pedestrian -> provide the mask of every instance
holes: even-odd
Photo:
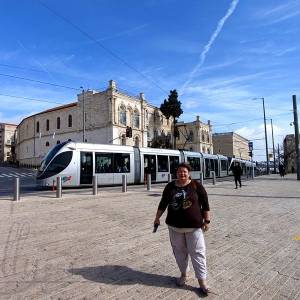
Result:
[[[209,207],[208,199],[206,191],[200,183],[190,178],[191,166],[185,163],[180,163],[176,172],[177,180],[168,183],[164,189],[158,208],[154,222],[154,226],[160,223],[160,218],[166,209],[168,208],[166,220],[166,224],[168,225],[170,241],[177,264],[181,273],[180,277],[175,279],[178,286],[184,286],[186,282],[189,269],[188,261],[190,256],[195,274],[200,286],[200,292],[205,295],[208,295],[206,256],[206,249],[204,237],[204,233],[208,230],[210,222]]]
[[[240,189],[242,186],[241,181],[242,169],[239,163],[240,162],[235,162],[234,167],[233,165],[232,170],[234,177],[235,185],[236,185],[235,189],[239,188],[238,187],[238,182],[239,184]]]
[[[285,169],[282,163],[281,165],[280,163],[279,168],[279,173],[281,177],[284,177],[285,173]]]

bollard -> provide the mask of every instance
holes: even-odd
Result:
[[[151,191],[151,174],[148,174],[147,177],[147,190],[150,191]]]
[[[127,177],[124,173],[122,176],[122,192],[127,192]]]
[[[200,171],[200,182],[203,186],[203,173],[204,172]]]
[[[15,177],[14,180],[14,195],[13,200],[16,201],[20,201],[20,181],[19,177]]]
[[[172,182],[172,174],[169,173],[168,176],[168,182]]]
[[[62,188],[61,177],[57,177],[56,180],[56,198],[61,198],[62,196]]]
[[[98,191],[97,177],[95,174],[93,177],[93,195],[97,195]]]
[[[214,186],[216,183],[216,175],[215,171],[212,171],[212,174],[213,177],[212,180],[213,178],[212,182]]]
[[[55,191],[55,180],[53,180],[52,191]]]

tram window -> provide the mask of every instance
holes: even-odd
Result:
[[[221,170],[223,171],[227,171],[228,165],[226,160],[221,160]]]
[[[50,177],[55,175],[61,172],[68,166],[72,159],[73,153],[72,151],[68,151],[60,153],[56,156],[46,169],[44,173],[39,177],[37,178],[41,179]]]
[[[166,172],[170,171],[168,169],[168,156],[160,156],[159,154],[158,159],[158,172]]]
[[[111,173],[113,172],[112,165],[112,153],[96,153],[95,156],[95,173]]]
[[[191,166],[191,170],[194,171],[200,171],[200,158],[194,157],[187,157],[187,161],[190,166]]]
[[[114,172],[117,173],[129,173],[130,171],[130,156],[129,154],[121,153],[115,153],[114,156]]]
[[[169,157],[170,161],[170,173],[172,174],[172,178],[176,178],[176,173],[179,163],[179,157],[177,156],[171,156]]]

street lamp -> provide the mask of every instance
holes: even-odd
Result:
[[[269,164],[268,147],[267,134],[266,121],[265,110],[264,97],[259,97],[261,98],[253,98],[253,100],[261,99],[262,100],[263,108],[264,122],[265,138],[266,155],[267,169],[267,174],[269,174]]]

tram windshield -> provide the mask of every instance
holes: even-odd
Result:
[[[43,172],[49,163],[52,159],[58,152],[62,147],[66,145],[69,141],[65,141],[65,142],[58,144],[53,148],[51,150],[46,156],[44,160],[43,160],[39,169],[39,172]]]
[[[56,175],[64,170],[70,163],[72,159],[73,155],[73,151],[64,151],[66,152],[59,153],[50,163],[43,172],[39,172],[37,176],[38,179],[43,179],[48,178],[52,176]]]

